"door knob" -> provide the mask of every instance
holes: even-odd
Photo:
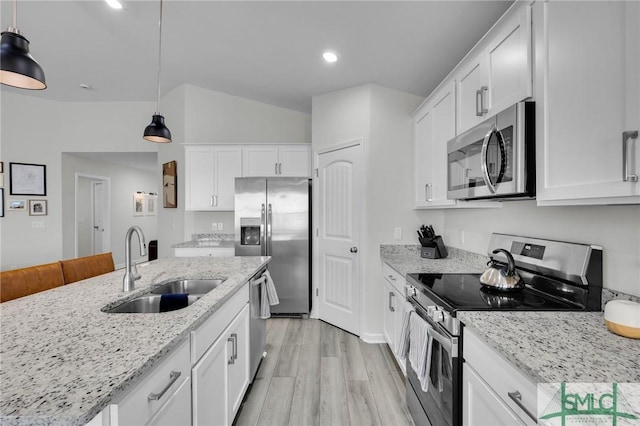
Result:
[[[357,247],[352,247],[350,250],[351,253],[357,253],[358,251]]]

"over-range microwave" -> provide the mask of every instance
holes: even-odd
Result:
[[[448,199],[523,199],[535,197],[535,102],[519,102],[479,124],[448,142],[447,151]]]

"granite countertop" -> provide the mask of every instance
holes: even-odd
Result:
[[[404,277],[409,273],[481,273],[486,267],[487,257],[483,255],[473,253],[448,246],[448,254],[447,258],[441,259],[429,259],[420,257],[419,246],[413,245],[381,245],[380,256],[382,261],[384,262]]]
[[[192,240],[172,245],[172,248],[235,248],[234,234],[192,234]]]
[[[0,424],[54,424],[77,425],[85,424],[110,403],[114,401],[140,377],[152,369],[157,362],[223,305],[261,267],[269,262],[269,257],[190,258],[165,258],[137,266],[142,278],[136,282],[136,290],[126,294],[122,292],[123,271],[121,270],[0,304],[0,356],[2,363],[0,371]],[[149,290],[151,286],[178,278],[200,279],[226,276],[226,281],[193,304],[181,310],[157,314],[113,314],[102,312],[103,308],[114,307]]]
[[[588,383],[640,383],[640,340],[622,337],[612,333],[605,326],[602,312],[458,312],[458,318],[481,338],[537,383],[581,382]]]

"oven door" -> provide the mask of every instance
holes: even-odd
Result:
[[[461,382],[458,338],[452,336],[445,330],[427,318],[426,313],[419,308],[414,306],[417,313],[431,325],[430,336],[431,351],[427,351],[430,355],[430,365],[427,376],[428,387],[426,392],[422,390],[422,385],[415,371],[407,364],[407,402],[409,410],[416,425],[429,424],[433,426],[445,425],[450,426],[459,426],[461,422],[461,407],[460,398]]]

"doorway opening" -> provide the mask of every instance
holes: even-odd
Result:
[[[110,218],[110,178],[106,177],[76,173],[75,178],[75,257],[82,257],[111,251],[110,242],[111,229]]]

